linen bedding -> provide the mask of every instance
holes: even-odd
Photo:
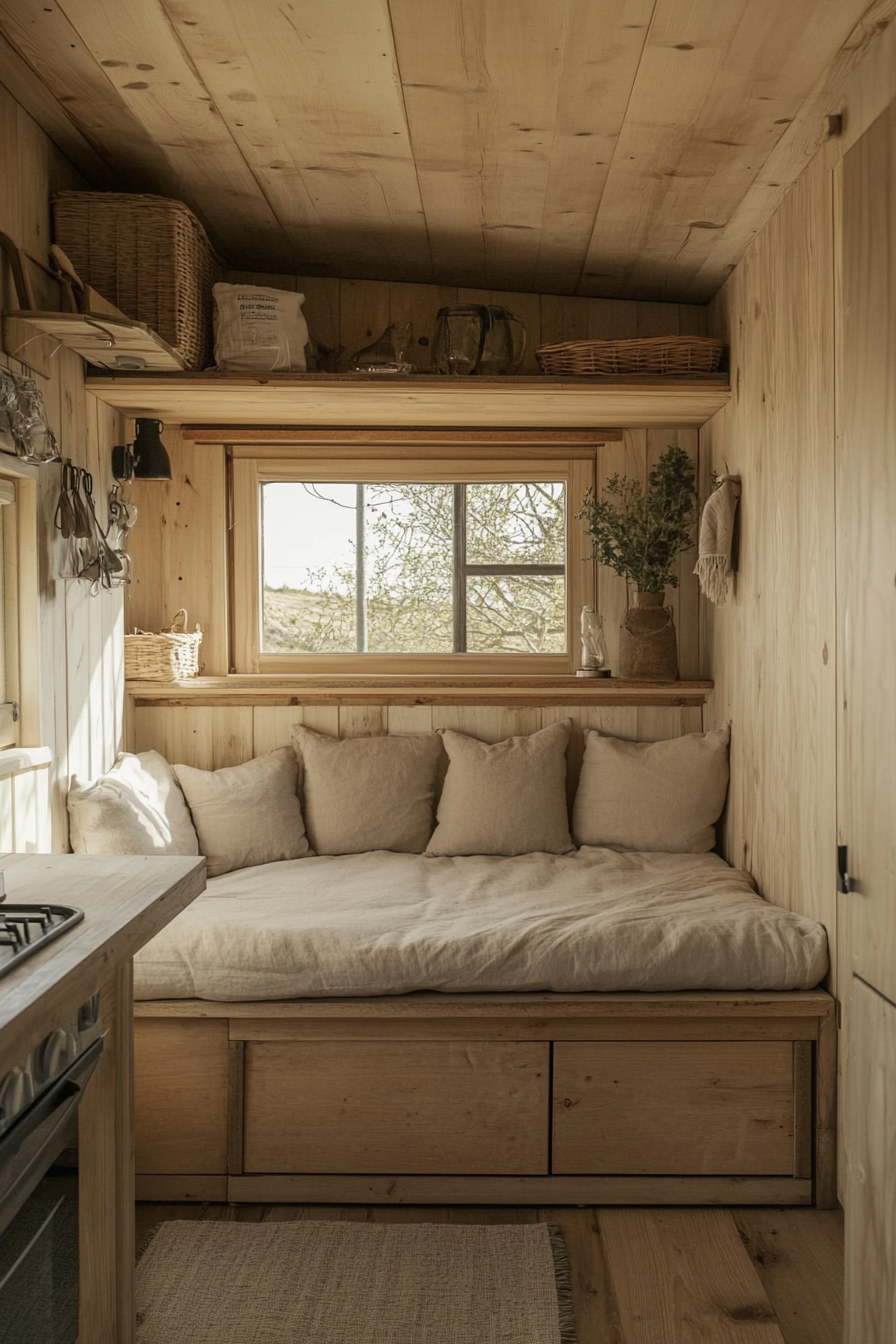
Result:
[[[135,956],[135,998],[198,998],[220,1001],[392,995],[416,992],[778,990],[813,989],[828,969],[826,935],[821,924],[761,899],[746,876],[713,854],[643,853],[584,847],[571,854],[530,853],[516,857],[442,857],[384,852],[289,860],[233,871],[209,881],[208,890]]]

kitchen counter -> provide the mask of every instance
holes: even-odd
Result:
[[[79,1118],[80,1344],[134,1344],[134,1199],[132,958],[137,951],[205,889],[205,858],[15,854],[0,857],[8,903],[61,904],[84,910],[85,918],[0,979],[0,1077],[22,1061],[28,1052],[96,993],[105,1048],[84,1093]]]
[[[21,1057],[79,1005],[97,991],[119,964],[130,958],[205,889],[205,862],[203,858],[14,854],[0,857],[8,903],[57,903],[84,909],[85,919],[0,980],[0,1077],[21,1061]]]

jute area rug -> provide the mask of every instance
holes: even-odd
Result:
[[[316,1221],[261,1224],[177,1221],[160,1224],[146,1244],[137,1269],[137,1344],[576,1344],[565,1247],[558,1229],[546,1224],[459,1226],[420,1223],[398,1225]]]

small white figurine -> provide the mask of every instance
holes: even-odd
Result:
[[[581,635],[581,672],[586,675],[594,675],[604,671],[607,661],[607,652],[601,616],[590,606],[582,606],[580,623]]]

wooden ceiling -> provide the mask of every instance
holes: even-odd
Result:
[[[0,76],[98,187],[151,191],[182,198],[203,218],[228,263],[239,268],[597,296],[704,301],[713,294],[825,136],[825,114],[836,110],[843,81],[870,39],[894,16],[894,0],[643,0],[0,0]]]

